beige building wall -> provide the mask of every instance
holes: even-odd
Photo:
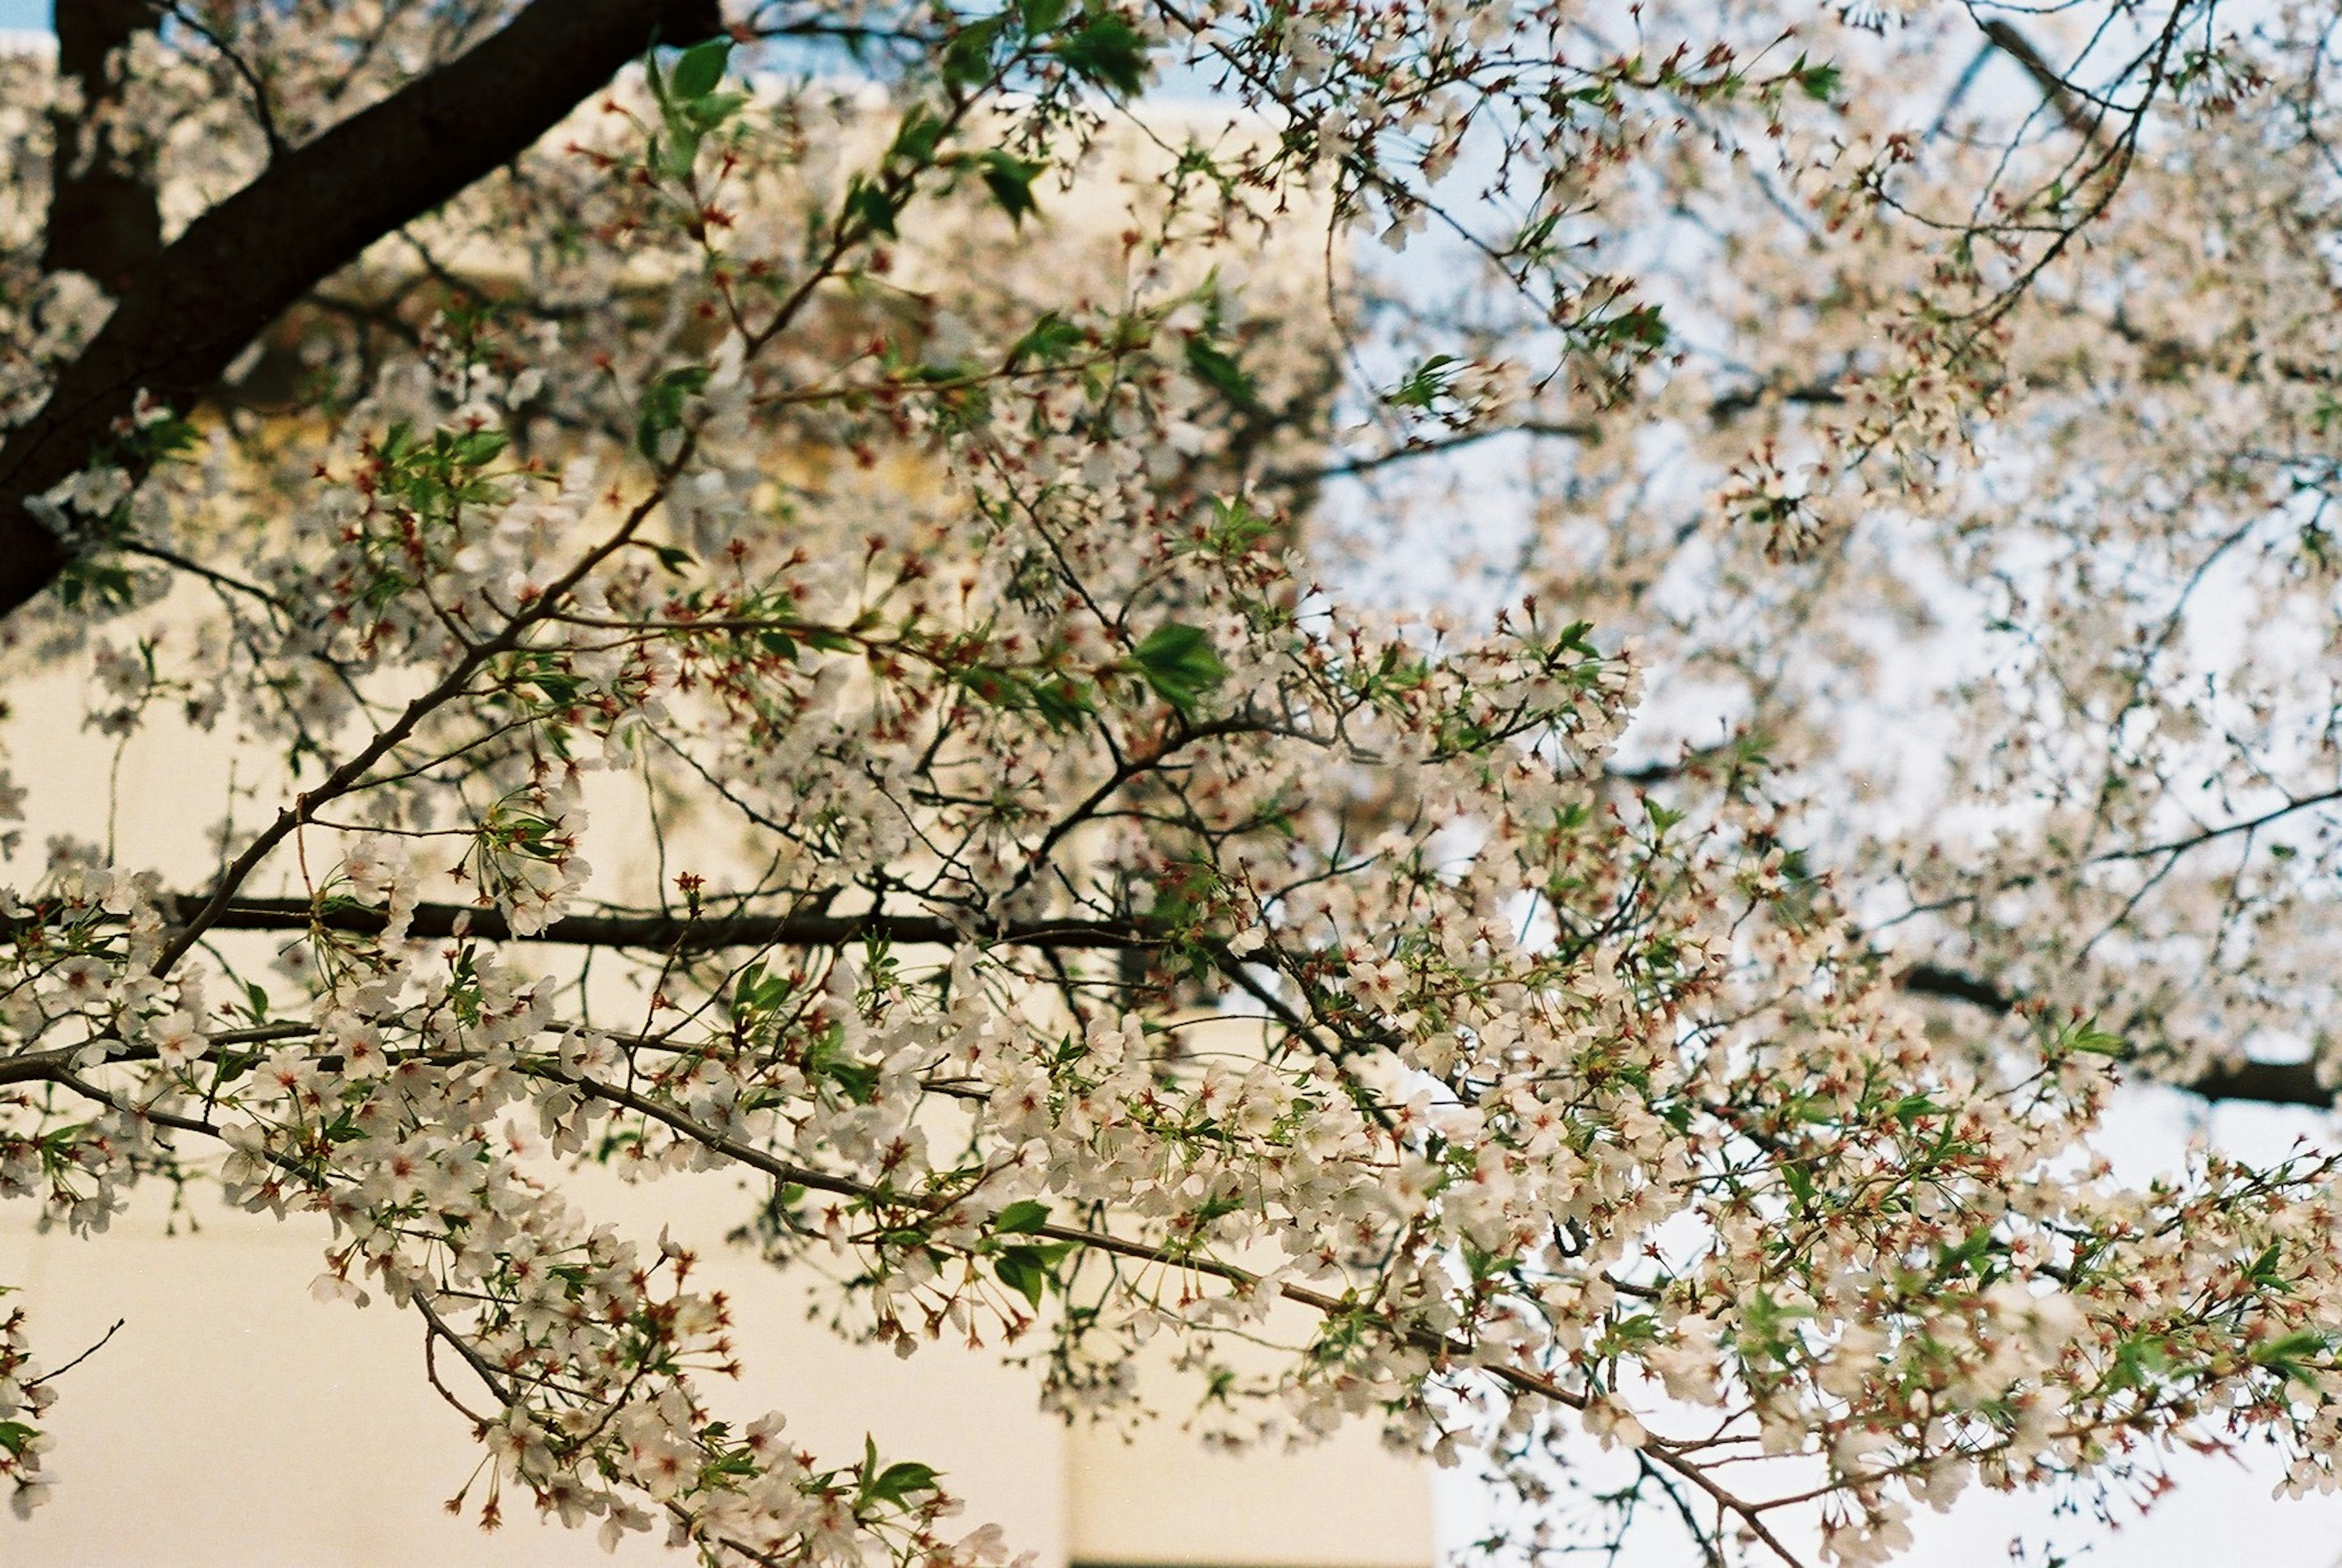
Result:
[[[1424,1568],[1437,1558],[1428,1466],[1396,1457],[1382,1446],[1373,1423],[1354,1423],[1323,1444],[1295,1452],[1232,1454],[1207,1451],[1166,1415],[1129,1441],[1106,1427],[1079,1427],[1066,1433],[1066,1548],[1076,1564],[1146,1564],[1153,1568]],[[1176,1410],[1183,1383],[1143,1373],[1141,1383],[1159,1409]]]
[[[121,1323],[112,1340],[62,1378],[52,1414],[54,1497],[25,1523],[0,1517],[0,1562],[115,1568],[527,1568],[606,1561],[590,1533],[541,1524],[524,1496],[507,1499],[505,1527],[492,1536],[443,1510],[479,1462],[465,1422],[426,1385],[417,1319],[381,1303],[362,1310],[310,1299],[325,1234],[321,1219],[245,1216],[197,1194],[195,1235],[155,1191],[95,1240],[34,1232],[32,1204],[0,1206],[0,1282],[19,1284],[45,1363],[59,1364]],[[781,1408],[799,1442],[843,1463],[857,1457],[866,1431],[885,1455],[933,1463],[968,1504],[966,1526],[996,1521],[1046,1568],[1069,1563],[1260,1565],[1264,1568],[1427,1568],[1435,1557],[1428,1472],[1384,1453],[1366,1425],[1300,1454],[1210,1455],[1166,1418],[1128,1443],[1106,1429],[1069,1429],[1037,1410],[1029,1376],[946,1342],[909,1358],[846,1343],[806,1318],[803,1286],[723,1238],[752,1200],[721,1177],[680,1177],[633,1190],[596,1171],[578,1181],[580,1201],[636,1235],[655,1236],[663,1223],[703,1253],[706,1282],[733,1299],[746,1377],[706,1387],[716,1403],[746,1415]],[[614,1559],[623,1564],[674,1563],[656,1537],[634,1537]],[[451,1387],[465,1393],[461,1368],[442,1365]]]
[[[477,1486],[462,1518],[440,1506],[472,1477],[480,1457],[465,1422],[427,1386],[417,1320],[382,1303],[363,1311],[309,1298],[327,1235],[320,1218],[277,1221],[231,1213],[200,1190],[173,1235],[166,1193],[146,1192],[105,1238],[35,1233],[33,1204],[0,1204],[0,1285],[21,1286],[44,1364],[60,1364],[122,1322],[112,1341],[64,1377],[52,1415],[54,1498],[26,1523],[0,1517],[0,1561],[83,1568],[522,1568],[605,1561],[592,1533],[541,1524],[525,1497],[507,1498],[500,1533],[476,1529]],[[932,1463],[968,1504],[966,1527],[996,1521],[1045,1568],[1077,1563],[1235,1568],[1426,1568],[1435,1557],[1429,1471],[1392,1458],[1368,1423],[1300,1454],[1211,1455],[1178,1427],[1179,1391],[1165,1383],[1166,1415],[1128,1441],[1116,1430],[1068,1428],[1037,1411],[1033,1380],[983,1353],[932,1343],[910,1360],[846,1344],[807,1318],[806,1285],[722,1240],[754,1202],[723,1177],[673,1178],[640,1190],[593,1171],[573,1183],[581,1207],[646,1242],[665,1225],[703,1254],[705,1282],[733,1298],[745,1380],[706,1392],[742,1416],[782,1409],[798,1442],[839,1463],[857,1459],[867,1432],[884,1454]],[[11,690],[10,759],[29,799],[26,842],[0,871],[0,885],[36,880],[50,833],[112,845],[121,864],[158,868],[175,887],[200,886],[212,866],[205,835],[231,807],[232,743],[165,724],[122,750],[83,729],[80,682],[53,674]],[[1056,222],[1111,231],[1128,195],[1110,170],[1076,201],[1053,204]],[[1291,256],[1256,255],[1268,293],[1279,277],[1323,277],[1312,225],[1296,222]],[[675,1563],[655,1537],[633,1537],[617,1554],[619,1563]],[[618,863],[598,801],[593,859]],[[233,803],[241,820],[274,810],[274,774],[261,799]]]
[[[56,1492],[27,1524],[0,1518],[0,1561],[119,1568],[382,1568],[545,1565],[605,1561],[592,1533],[541,1524],[524,1494],[506,1498],[505,1529],[487,1536],[475,1523],[484,1482],[462,1520],[443,1510],[479,1461],[465,1423],[427,1386],[418,1319],[380,1302],[366,1309],[315,1303],[306,1287],[320,1270],[324,1222],[302,1215],[283,1223],[222,1210],[215,1197],[193,1200],[203,1233],[165,1235],[163,1194],[154,1193],[96,1240],[31,1233],[31,1204],[0,1207],[0,1281],[19,1283],[46,1363],[56,1365],[122,1321],[114,1340],[61,1379],[52,1421]],[[747,1417],[777,1407],[798,1442],[842,1463],[858,1460],[866,1431],[885,1454],[934,1463],[969,1503],[966,1525],[998,1520],[1046,1566],[1065,1563],[1065,1432],[1036,1411],[1026,1380],[982,1356],[939,1343],[907,1362],[846,1344],[805,1318],[805,1290],[723,1236],[752,1202],[718,1178],[682,1178],[632,1190],[596,1171],[579,1182],[581,1202],[634,1235],[655,1237],[663,1223],[704,1254],[706,1283],[732,1296],[746,1376],[704,1388],[715,1403]],[[674,1563],[656,1535],[630,1540],[618,1563]],[[443,1363],[440,1372],[458,1395],[473,1393],[461,1366]]]
[[[479,1463],[466,1424],[426,1383],[418,1319],[380,1302],[365,1310],[311,1300],[328,1233],[317,1215],[278,1221],[225,1209],[214,1190],[195,1189],[175,1223],[165,1190],[144,1190],[106,1236],[37,1233],[34,1203],[0,1203],[0,1285],[18,1285],[43,1363],[58,1366],[122,1322],[112,1341],[63,1377],[49,1420],[55,1492],[28,1523],[0,1515],[0,1563],[64,1568],[515,1568],[684,1563],[652,1537],[633,1537],[609,1560],[591,1533],[541,1523],[525,1497],[508,1498],[504,1528],[492,1536],[443,1509]],[[840,1463],[858,1458],[866,1431],[886,1455],[932,1463],[967,1503],[966,1528],[995,1521],[1044,1568],[1079,1563],[1281,1568],[1427,1568],[1435,1558],[1429,1471],[1388,1456],[1367,1423],[1302,1454],[1208,1455],[1166,1415],[1128,1443],[1115,1431],[1069,1428],[1038,1411],[1031,1376],[949,1343],[926,1345],[913,1359],[846,1343],[808,1318],[806,1284],[724,1241],[755,1200],[729,1175],[679,1176],[637,1188],[595,1169],[564,1182],[582,1208],[647,1243],[665,1226],[703,1255],[702,1282],[733,1300],[745,1379],[706,1389],[718,1406],[748,1416],[778,1408],[799,1443]],[[34,833],[0,880],[19,886],[38,876],[47,833],[105,840],[114,745],[81,729],[79,684],[56,675],[19,684],[6,734]],[[195,885],[206,869],[202,837],[225,809],[232,746],[166,725],[121,753],[115,835],[121,856]]]

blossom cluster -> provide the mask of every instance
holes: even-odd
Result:
[[[1120,11],[1025,2],[987,15],[840,11],[891,76],[741,80],[721,41],[653,61],[511,169],[383,246],[275,328],[200,424],[144,404],[110,454],[43,499],[80,554],[52,607],[11,624],[10,658],[86,664],[96,734],[122,747],[225,729],[238,770],[193,881],[61,839],[0,905],[0,1192],[79,1232],[102,1232],[139,1182],[199,1183],[321,1234],[320,1300],[410,1309],[434,1385],[472,1422],[486,1463],[459,1503],[493,1525],[515,1499],[611,1540],[659,1525],[714,1563],[996,1562],[919,1460],[811,1454],[720,1400],[739,1353],[687,1250],[596,1224],[560,1178],[587,1162],[640,1182],[720,1168],[758,1182],[750,1234],[777,1262],[828,1273],[838,1323],[907,1356],[945,1333],[1030,1356],[1053,1410],[1126,1418],[1137,1346],[1167,1333],[1231,1443],[1310,1438],[1359,1419],[1442,1461],[1477,1449],[1532,1503],[1578,1432],[1759,1547],[1791,1557],[1801,1517],[1837,1563],[1878,1562],[1964,1488],[2147,1476],[2161,1447],[2272,1442],[2303,1488],[2334,1478],[2337,1155],[2253,1165],[2208,1151],[2160,1183],[2117,1181],[2094,1140],[2124,1059],[2150,1044],[2185,1065],[2304,1004],[2325,840],[2188,883],[2179,861],[2334,798],[2267,779],[2332,747],[2297,727],[2314,680],[2165,684],[2197,650],[2151,584],[2196,581],[2275,516],[2304,554],[2264,557],[2273,603],[2330,598],[2317,508],[2239,474],[2320,473],[2317,376],[2263,373],[2257,347],[2186,340],[2176,300],[2117,287],[2155,264],[2154,204],[2257,136],[2206,119],[1964,226],[1921,221],[1978,173],[1844,94],[1909,57],[1856,41],[1847,75],[1746,21],[1494,5]],[[124,60],[114,155],[225,181],[462,44],[420,7],[255,8],[198,46],[156,35]],[[1501,603],[1353,604],[1318,490],[1510,430],[1575,444],[1561,469],[1527,474],[1534,536]],[[1863,713],[1879,621],[1918,639],[1927,560],[1951,560],[2030,651],[1962,688],[1982,747],[1923,834],[1825,714]],[[1456,342],[1413,357],[1424,295],[1326,251],[1326,224],[1400,239],[1439,220],[1459,232],[1511,313],[1436,317]],[[105,317],[95,283],[56,275],[0,301],[9,420]],[[2139,784],[2227,747],[2286,804],[2159,844],[2179,806]],[[1115,113],[1178,50],[1259,116],[1186,139]],[[0,1332],[0,1468],[39,1500],[41,1381],[15,1314]],[[1594,240],[1660,218],[1708,224],[1734,265],[1593,269]],[[1388,444],[1346,455],[1352,293],[1385,324],[1368,423]],[[2213,412],[2222,438],[2200,472],[2116,473],[2115,451]],[[1520,208],[1491,240],[1452,182],[1482,164]],[[2058,273],[2078,190],[2124,247]],[[1899,929],[1932,944],[1936,992],[1990,1012],[1924,1016]],[[236,129],[126,145],[167,103]],[[1669,319],[1766,352],[1669,359]],[[1994,178],[2056,177],[2055,154],[2023,141]],[[2118,494],[2161,525],[2077,524]],[[220,106],[249,77],[276,84],[267,114]],[[1236,1345],[1280,1353],[1266,1378],[1234,1374]],[[1609,25],[1698,45],[1601,47]],[[1753,226],[1803,199],[1821,231]],[[2315,269],[2274,241],[2257,278]],[[2281,285],[2234,282],[2246,322]],[[1739,704],[1714,742],[1702,687]],[[1907,520],[1937,554],[1876,542]]]

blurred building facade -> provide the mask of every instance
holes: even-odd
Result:
[[[49,1420],[56,1491],[27,1523],[0,1518],[0,1562],[98,1568],[545,1568],[605,1561],[637,1566],[684,1562],[652,1537],[632,1537],[606,1560],[591,1532],[540,1523],[524,1497],[507,1498],[503,1529],[485,1535],[475,1522],[487,1485],[465,1422],[428,1387],[418,1319],[379,1302],[365,1310],[310,1299],[325,1233],[322,1218],[246,1216],[199,1193],[175,1215],[163,1192],[149,1192],[98,1239],[35,1231],[33,1204],[0,1205],[0,1283],[18,1286],[46,1364],[58,1365],[122,1326],[63,1378]],[[676,1178],[638,1189],[588,1173],[580,1197],[630,1233],[655,1236],[663,1223],[703,1252],[705,1273],[733,1300],[746,1374],[739,1384],[709,1383],[710,1399],[744,1415],[782,1409],[796,1440],[824,1457],[851,1463],[868,1433],[885,1455],[932,1463],[967,1502],[965,1528],[997,1522],[1040,1568],[1430,1568],[1436,1556],[1429,1471],[1385,1452],[1369,1423],[1301,1452],[1212,1453],[1181,1428],[1176,1407],[1127,1440],[1117,1430],[1067,1425],[1036,1409],[1032,1378],[986,1353],[936,1343],[906,1361],[880,1347],[850,1345],[808,1317],[805,1284],[722,1238],[754,1200],[716,1178]],[[469,1484],[467,1509],[452,1516],[443,1503]]]

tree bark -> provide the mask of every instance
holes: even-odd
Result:
[[[2246,1060],[2211,1070],[2193,1080],[2153,1080],[2212,1101],[2241,1101],[2336,1109],[2338,1092],[2320,1083],[2312,1063],[2274,1063]],[[1961,1002],[1997,1014],[2015,1011],[2019,1000],[1988,979],[1932,965],[1917,965],[1902,974],[1900,987],[1910,994]]]
[[[63,372],[44,407],[0,444],[0,615],[29,601],[69,564],[78,542],[59,536],[25,503],[115,450],[117,428],[145,390],[183,413],[278,315],[382,236],[432,209],[517,155],[653,43],[695,43],[722,29],[719,0],[533,0],[502,29],[460,57],[274,161],[253,183],[210,211],[135,271],[104,328]]]
[[[954,945],[971,939],[1053,950],[1116,950],[1160,945],[1168,933],[1149,922],[1073,919],[1019,922],[994,933],[973,924],[965,930],[942,917],[907,914],[685,916],[628,914],[573,915],[554,922],[526,940],[555,944],[686,953],[772,945],[816,948],[875,940],[895,944]],[[305,932],[313,927],[371,934],[387,924],[384,914],[354,906],[316,910],[305,899],[239,898],[226,904],[212,929]],[[421,939],[471,936],[488,941],[515,940],[505,917],[494,908],[425,903],[414,909],[407,933]],[[178,900],[179,918],[192,918],[206,901],[194,895]]]
[[[1160,945],[1172,934],[1147,920],[1063,919],[1020,922],[996,931],[962,929],[942,917],[905,914],[681,916],[629,914],[575,915],[554,922],[527,940],[559,945],[622,948],[683,954],[765,946],[822,948],[873,939],[900,944],[955,945],[967,939],[1053,951],[1141,951]],[[2320,1084],[2312,1064],[2243,1061],[2186,1081],[2143,1078],[2212,1100],[2336,1108],[2337,1092]],[[234,900],[215,923],[215,929],[300,932],[313,927],[367,934],[380,933],[387,923],[382,914],[353,906],[319,912],[303,899],[256,898]],[[2015,1011],[2017,1001],[1988,980],[1923,964],[1904,973],[1900,988],[1913,994],[1958,1001],[1998,1014]],[[413,911],[408,934],[421,938],[515,939],[504,917],[493,909],[426,903]],[[181,918],[191,916],[202,899],[181,898]]]
[[[76,82],[83,104],[79,114],[55,114],[52,195],[45,236],[43,264],[45,271],[75,271],[91,277],[109,294],[120,297],[162,250],[160,211],[151,165],[113,145],[91,124],[115,95],[106,71],[111,57],[155,28],[158,13],[152,0],[81,0],[56,7],[57,71]]]

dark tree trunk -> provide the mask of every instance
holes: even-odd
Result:
[[[113,295],[120,296],[162,249],[160,213],[151,167],[127,162],[121,148],[91,145],[96,135],[88,123],[114,95],[106,70],[111,56],[155,26],[156,12],[150,0],[68,0],[55,7],[58,73],[78,83],[84,113],[55,115],[55,157],[43,257],[45,270],[85,273]]]
[[[113,315],[76,360],[63,369],[45,405],[0,444],[0,615],[27,602],[71,561],[75,543],[61,537],[25,504],[108,453],[142,390],[184,412],[277,315],[381,236],[435,207],[518,155],[654,42],[687,45],[721,29],[719,0],[533,0],[501,30],[465,55],[298,147],[281,153],[253,183],[202,216],[167,247],[153,252],[126,281]],[[139,11],[125,0],[109,0],[89,11]]]

